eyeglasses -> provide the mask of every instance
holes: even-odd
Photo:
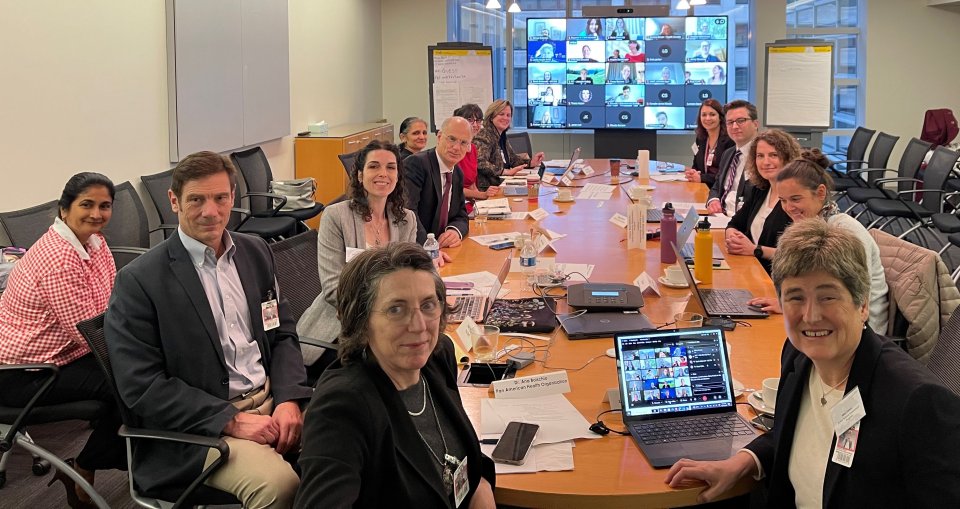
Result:
[[[725,121],[725,125],[728,127],[736,126],[741,127],[746,123],[753,120],[749,118],[738,118],[740,119],[729,120]]]
[[[412,307],[404,303],[400,303],[394,304],[383,310],[375,311],[385,316],[389,321],[397,323],[408,323],[414,314],[414,310],[418,309],[425,319],[432,320],[438,319],[443,311],[443,307],[438,299],[434,298],[423,302],[419,307]]]
[[[453,145],[458,146],[463,149],[468,149],[471,143],[469,140],[464,140],[460,139],[455,136],[451,135],[445,136],[447,142]]]
[[[482,124],[483,120],[482,118],[468,118],[467,121],[471,124]]]

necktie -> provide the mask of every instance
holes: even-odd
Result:
[[[735,153],[727,170],[724,188],[720,200],[721,206],[725,208],[726,198],[731,191],[735,189],[734,183],[736,172],[740,162],[742,154],[738,149]]]
[[[452,179],[453,173],[446,173],[446,178],[444,178],[443,190],[441,198],[441,201],[438,236],[445,230],[448,220],[451,188],[452,184]]]

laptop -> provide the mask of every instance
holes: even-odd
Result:
[[[640,312],[588,312],[579,315],[561,319],[561,324],[569,339],[574,340],[605,337],[606,338],[625,332],[643,330],[652,330],[656,327]]]
[[[468,316],[478,323],[481,323],[488,313],[497,297],[501,288],[509,273],[511,265],[511,258],[509,255],[504,261],[499,272],[497,279],[491,287],[490,292],[486,295],[475,295],[457,296],[452,303],[454,310],[447,319],[451,323],[458,323],[463,321]]]
[[[678,263],[692,292],[694,299],[707,316],[714,317],[743,318],[767,318],[769,313],[748,307],[747,302],[753,298],[752,293],[744,289],[701,289],[697,285],[694,277],[686,263]],[[672,246],[676,253],[676,244]]]
[[[547,168],[545,171],[558,178],[556,185],[559,186],[565,186],[562,182],[563,176],[572,179],[574,166],[579,158],[581,151],[581,147],[575,148],[567,165],[562,172],[557,172],[558,168]],[[543,178],[543,174],[541,172],[541,179]]]
[[[695,208],[691,207],[684,218],[677,231],[677,245],[682,246],[680,253],[683,259],[690,263],[692,262],[694,255],[694,244],[691,237],[696,228],[700,218],[699,214]],[[712,257],[715,261],[724,259],[723,253],[716,244],[711,242],[712,248]]]
[[[700,460],[724,460],[754,439],[756,435],[746,420],[737,413],[726,343],[721,328],[692,329],[627,332],[614,336],[623,421],[634,440],[654,468],[669,467],[681,458]]]

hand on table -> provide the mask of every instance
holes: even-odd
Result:
[[[743,452],[738,452],[729,459],[720,461],[696,461],[683,458],[673,465],[668,472],[665,482],[673,488],[685,488],[694,486],[694,481],[703,481],[709,486],[698,495],[698,503],[711,502],[734,486],[742,478],[756,472],[756,463],[750,454]]]
[[[687,181],[692,182],[701,182],[701,176],[700,172],[693,168],[686,168],[684,174]]]
[[[726,247],[729,253],[737,255],[752,256],[756,245],[745,235],[741,232],[733,228],[729,228],[726,230],[725,241]]]
[[[755,306],[768,313],[773,313],[782,314],[783,312],[778,299],[766,297],[756,297],[748,301],[748,305]]]
[[[452,229],[447,229],[437,238],[440,248],[451,247],[456,247],[460,245],[461,241],[460,237],[456,231]]]
[[[543,160],[544,154],[543,152],[539,152],[534,155],[529,164],[529,168],[538,168]]]
[[[485,192],[487,198],[492,198],[497,195],[500,191],[500,188],[497,186],[489,186]]]
[[[718,214],[723,213],[722,205],[719,200],[713,200],[707,204],[707,209],[710,214]]]
[[[440,250],[440,256],[433,260],[435,265],[438,269],[443,267],[445,264],[450,263],[453,259],[446,253]]]
[[[276,406],[271,417],[279,430],[279,434],[275,449],[281,455],[291,450],[299,450],[303,421],[303,417],[298,404],[293,401],[288,401]]]
[[[276,443],[280,434],[280,430],[271,416],[258,415],[245,413],[242,412],[235,415],[227,424],[222,431],[224,435],[247,440],[262,444],[269,445]]]
[[[504,169],[503,173],[506,175],[511,176],[515,175],[522,170],[526,169],[526,165],[517,165],[519,166]]]

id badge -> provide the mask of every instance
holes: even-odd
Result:
[[[461,461],[454,473],[454,480],[453,484],[455,501],[455,506],[459,507],[465,498],[469,491],[469,483],[467,465],[467,459],[466,455]]]
[[[279,327],[278,302],[276,299],[272,299],[261,303],[261,308],[262,320],[264,327],[264,331],[275,329]]]
[[[849,428],[837,438],[832,460],[834,462],[849,468],[852,464],[857,445],[860,423],[859,421]]]

